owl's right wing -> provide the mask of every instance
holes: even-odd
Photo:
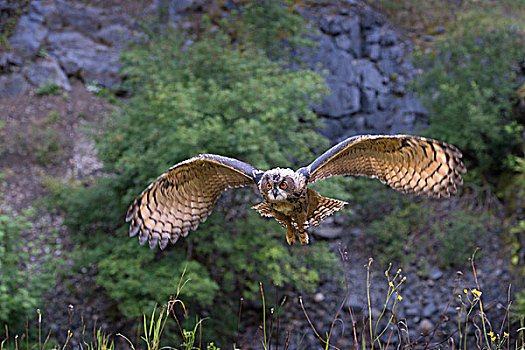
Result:
[[[466,171],[461,159],[463,154],[455,147],[432,139],[407,135],[362,135],[346,139],[328,150],[307,167],[297,170],[308,178],[308,183],[322,180],[332,176],[345,175],[366,176],[379,179],[380,181],[401,192],[434,197],[448,197],[455,194],[462,183],[461,173]]]
[[[210,154],[203,154],[172,166],[167,172],[160,176],[139,195],[129,207],[126,217],[127,222],[131,221],[130,228],[130,236],[135,236],[138,232],[140,244],[144,244],[149,238],[149,245],[153,249],[158,242],[161,249],[165,248],[169,240],[174,244],[180,236],[186,237],[190,229],[196,230],[200,222],[204,222],[211,212],[219,196],[227,189],[255,185],[261,176],[262,171],[244,162],[231,158]]]

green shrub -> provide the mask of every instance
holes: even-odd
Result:
[[[457,22],[443,40],[436,42],[433,51],[426,53],[419,52],[415,55],[417,64],[426,71],[416,81],[415,87],[429,111],[431,127],[425,132],[428,136],[443,139],[459,147],[464,153],[467,167],[469,171],[466,175],[467,180],[480,183],[490,182],[494,185],[496,176],[510,169],[508,159],[511,154],[519,152],[520,135],[522,128],[517,122],[512,110],[513,98],[516,85],[514,64],[523,58],[523,49],[524,39],[518,28],[508,23],[494,20],[490,11],[484,14],[479,11],[469,11],[459,15]]]
[[[40,96],[55,95],[60,95],[62,91],[61,87],[59,86],[55,83],[49,83],[44,85],[43,85],[36,91],[36,95]]]
[[[28,242],[25,237],[32,226],[30,221],[32,216],[30,209],[23,214],[15,214],[12,208],[4,203],[0,191],[0,327],[0,336],[5,329],[4,325],[8,327],[11,334],[22,334],[26,319],[35,315],[35,309],[41,304],[41,297],[54,283],[53,271],[58,265],[52,262],[54,257],[48,255],[44,255],[37,251],[37,247],[42,249],[49,244],[45,240],[37,239],[33,242]],[[34,263],[34,255],[40,256],[38,264]]]
[[[381,264],[386,265],[391,262],[396,262],[406,265],[413,262],[416,257],[423,258],[428,262],[446,267],[459,267],[465,265],[475,248],[481,245],[492,218],[487,214],[482,215],[458,208],[452,212],[445,215],[433,206],[429,206],[422,203],[409,202],[407,198],[405,203],[380,219],[372,222],[366,231],[372,239],[374,256]]]

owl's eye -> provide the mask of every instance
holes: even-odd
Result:
[[[282,182],[280,185],[281,190],[282,189],[286,189],[288,186],[286,182]]]
[[[269,183],[267,183],[266,186],[267,189],[271,189],[272,187],[273,186]]]

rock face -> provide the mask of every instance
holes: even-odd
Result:
[[[137,28],[136,19],[110,8],[100,8],[88,6],[81,2],[58,0],[33,0],[22,10],[22,14],[18,19],[14,33],[9,39],[10,51],[0,53],[0,73],[21,73],[26,79],[26,89],[19,79],[19,75],[3,78],[0,97],[7,97],[17,92],[24,92],[29,87],[28,83],[37,86],[53,83],[66,90],[70,89],[68,78],[73,77],[79,78],[85,83],[94,83],[110,88],[117,88],[123,77],[119,76],[120,65],[119,60],[121,51],[125,45],[143,35]],[[0,12],[9,12],[12,6],[8,3],[0,3]]]
[[[320,132],[335,142],[355,134],[370,133],[410,133],[425,125],[427,112],[415,96],[406,96],[405,83],[414,76],[415,69],[406,57],[410,47],[409,43],[400,40],[398,36],[384,20],[370,9],[356,2],[348,2],[344,8],[333,8],[329,5],[322,9],[314,20],[318,23],[319,32],[314,38],[319,44],[319,50],[306,58],[314,68],[320,63],[325,71],[326,80],[331,92],[315,110],[319,114],[324,117],[325,128]]]
[[[313,67],[321,66],[331,93],[314,110],[323,118],[325,126],[320,132],[335,142],[352,135],[366,133],[397,133],[414,132],[425,123],[427,112],[415,96],[408,96],[405,91],[406,82],[414,75],[414,68],[406,57],[411,45],[399,38],[386,21],[368,7],[356,1],[342,2],[336,6],[327,1],[318,1],[320,8],[303,10],[303,14],[315,24],[318,29],[312,36],[318,43],[318,50],[306,54],[304,58]],[[68,78],[75,77],[86,83],[95,83],[115,90],[121,81],[119,60],[121,51],[125,45],[144,35],[137,29],[136,19],[119,11],[91,6],[81,2],[61,0],[32,0],[19,18],[14,33],[9,39],[12,51],[0,53],[0,72],[4,73],[0,81],[0,98],[26,91],[31,85],[38,86],[53,83],[66,90],[70,88]],[[147,9],[150,14],[157,11],[157,6],[168,6],[167,20],[176,22],[181,20],[180,12],[195,11],[196,1],[164,0],[155,2]],[[6,2],[0,4],[8,9],[10,5]]]

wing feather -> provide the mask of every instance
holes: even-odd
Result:
[[[203,154],[177,164],[172,167],[153,182],[139,195],[129,207],[126,217],[126,221],[131,221],[130,228],[130,236],[139,235],[139,241],[142,245],[148,240],[152,249],[158,244],[163,250],[169,241],[175,243],[181,235],[185,238],[191,229],[195,230],[210,214],[219,196],[227,189],[255,185],[262,172],[258,169],[244,162],[231,158],[210,154]]]
[[[460,174],[466,172],[462,159],[462,153],[455,147],[442,142],[426,138],[407,135],[363,135],[349,138],[336,145],[324,153],[308,166],[298,170],[308,177],[309,184],[332,176],[343,175],[365,176],[378,179],[382,182],[401,192],[434,197],[449,197],[456,194],[463,181]]]

